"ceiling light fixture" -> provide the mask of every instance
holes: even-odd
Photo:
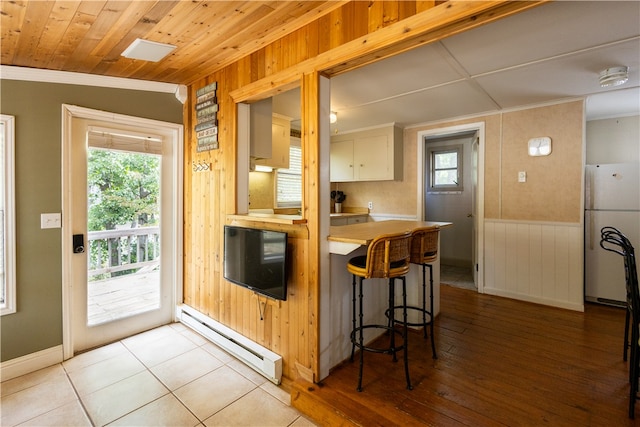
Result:
[[[333,124],[337,122],[337,113],[335,111],[331,111],[330,114],[329,119],[331,124]]]
[[[176,48],[176,46],[137,38],[122,54],[122,56],[133,59],[145,60],[146,61],[157,62],[164,58]]]
[[[628,66],[621,66],[619,67],[614,67],[608,68],[600,72],[599,78],[600,86],[603,87],[616,86],[624,84],[628,81]]]

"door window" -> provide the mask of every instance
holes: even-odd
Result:
[[[102,144],[89,134],[88,168],[88,186],[88,209],[87,222],[88,260],[87,264],[88,288],[88,326],[130,316],[159,308],[160,300],[160,208],[159,204],[160,190],[160,156],[152,153],[135,152],[91,147]],[[131,140],[131,145],[135,147],[136,140]]]
[[[430,192],[449,191],[463,191],[462,169],[463,159],[463,145],[458,145],[454,146],[429,148],[430,169],[428,187]]]

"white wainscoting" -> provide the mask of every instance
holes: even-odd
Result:
[[[496,220],[486,220],[484,230],[485,244],[484,261],[485,271],[484,292],[490,294],[522,300],[579,311],[584,311],[583,247],[584,243],[583,225],[578,223],[554,223]]]

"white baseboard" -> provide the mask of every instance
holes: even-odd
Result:
[[[573,303],[563,300],[557,300],[536,296],[529,295],[506,291],[501,289],[493,288],[485,286],[483,290],[485,294],[493,295],[518,300],[549,306],[575,311],[584,312],[584,304]]]
[[[59,346],[53,347],[0,363],[0,378],[2,382],[23,375],[63,362],[63,354],[62,345]]]

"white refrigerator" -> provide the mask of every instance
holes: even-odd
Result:
[[[626,293],[623,257],[600,248],[600,230],[606,226],[613,226],[628,237],[635,249],[636,255],[640,254],[640,163],[618,163],[612,164],[586,165],[585,222],[585,300],[605,304],[626,306]]]

